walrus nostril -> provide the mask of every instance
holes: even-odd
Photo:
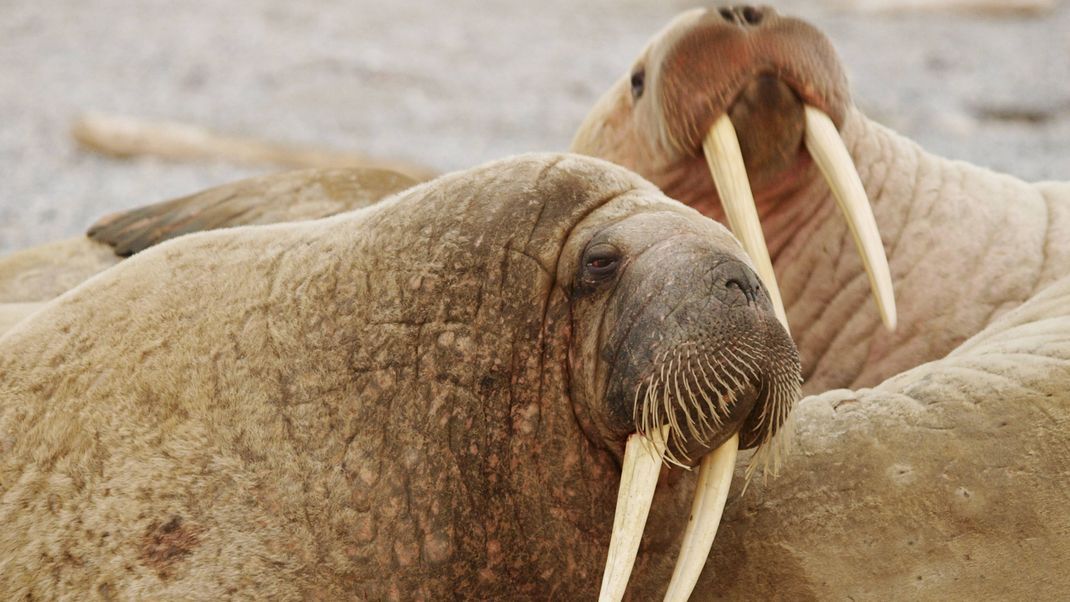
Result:
[[[756,274],[743,263],[736,261],[728,261],[718,265],[714,272],[715,281],[720,283],[723,291],[721,299],[727,303],[740,303],[744,301],[748,304],[753,304],[757,302],[760,296],[761,284]]]
[[[736,10],[741,13],[743,18],[746,23],[753,25],[759,24],[762,20],[763,14],[761,10],[752,6],[744,6]]]
[[[731,7],[720,7],[717,12],[723,20],[729,23],[740,26],[757,25],[761,23],[766,15],[766,9],[747,5],[740,5]]]

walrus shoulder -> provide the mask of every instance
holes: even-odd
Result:
[[[91,240],[110,246],[117,255],[126,257],[171,238],[194,232],[238,226],[315,219],[365,207],[415,184],[417,180],[389,170],[366,168],[339,168],[335,169],[307,169],[253,178],[217,187],[188,196],[144,206],[106,216],[91,226],[87,234]]]

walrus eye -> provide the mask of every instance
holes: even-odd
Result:
[[[586,276],[585,280],[590,282],[603,280],[613,275],[616,271],[620,263],[620,254],[618,250],[611,245],[605,244],[600,244],[591,248],[587,253],[584,261]]]
[[[633,98],[633,101],[639,99],[643,93],[645,81],[645,73],[644,69],[640,68],[631,75],[631,90]]]

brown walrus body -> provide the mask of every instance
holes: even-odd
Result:
[[[612,521],[623,439],[639,427],[628,405],[639,382],[659,366],[657,357],[682,345],[731,347],[737,337],[759,352],[754,377],[723,393],[737,400],[726,415],[709,414],[700,406],[675,406],[689,417],[734,429],[766,411],[781,384],[797,391],[797,357],[738,245],[720,225],[673,201],[624,169],[580,156],[527,156],[444,177],[367,210],[310,222],[231,229],[183,237],[140,254],[53,301],[0,339],[0,590],[8,597],[283,598],[592,597],[597,591]],[[662,482],[629,591],[646,598],[665,588],[692,481],[675,476]],[[730,433],[721,429],[693,439],[693,431],[673,431],[669,443],[680,450],[714,446]],[[772,436],[777,425],[765,425],[742,436],[752,446]],[[794,383],[773,380],[773,371],[794,375]],[[678,391],[664,398],[686,405]]]

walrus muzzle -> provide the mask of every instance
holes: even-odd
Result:
[[[699,466],[698,485],[667,599],[685,599],[690,595],[708,555],[724,507],[739,447],[770,447],[799,395],[799,360],[794,344],[777,318],[768,292],[749,265],[729,256],[711,258],[685,244],[674,245],[670,251],[683,266],[668,276],[656,268],[660,260],[658,252],[644,253],[617,287],[613,307],[607,310],[613,324],[602,354],[612,368],[606,395],[612,413],[625,416],[635,430],[626,445],[612,538],[602,585],[602,598],[615,600],[624,595],[662,463],[686,467]]]

